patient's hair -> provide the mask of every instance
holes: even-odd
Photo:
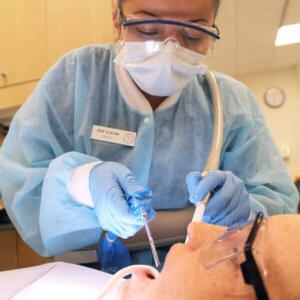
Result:
[[[219,8],[220,4],[220,0],[213,0],[214,2],[214,3],[216,14],[217,15]],[[122,10],[122,2],[126,1],[124,0],[117,0],[117,5],[120,11]]]

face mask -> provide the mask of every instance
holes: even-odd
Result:
[[[125,42],[114,60],[114,62],[124,67],[141,90],[151,95],[158,96],[170,96],[182,89],[189,83],[196,74],[205,74],[207,67],[203,63],[206,57],[205,55],[202,55],[182,47],[176,42],[172,41],[160,42],[151,41],[149,42]]]

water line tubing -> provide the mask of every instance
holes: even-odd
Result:
[[[206,72],[205,77],[209,85],[210,92],[213,105],[213,123],[214,125],[213,130],[212,141],[209,155],[205,165],[204,170],[201,174],[202,176],[206,176],[208,172],[216,170],[219,168],[222,147],[223,137],[223,128],[224,124],[223,115],[223,108],[222,101],[220,93],[217,82],[214,75],[209,71]],[[205,211],[205,208],[210,198],[211,194],[209,192],[202,201],[200,201],[196,207],[193,217],[192,222],[195,221],[201,222]]]

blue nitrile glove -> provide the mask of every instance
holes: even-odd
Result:
[[[142,208],[147,212],[149,221],[155,217],[155,213],[152,207],[152,193],[150,189],[138,183],[128,168],[119,163],[113,162],[104,162],[94,167],[91,171],[89,181],[90,192],[95,205],[95,211],[102,229],[111,232],[120,237],[125,238],[132,236],[144,226],[143,220],[139,212],[140,208]]]
[[[132,264],[130,255],[128,250],[121,242],[116,235],[111,232],[107,232],[100,240],[97,246],[97,254],[98,258],[99,266],[101,270],[107,273],[113,274],[119,270]],[[140,219],[142,214],[144,211],[149,212],[149,209],[147,209],[152,202],[152,192],[147,188],[141,191],[135,192],[130,196],[128,198],[129,211],[138,219]]]
[[[192,203],[196,204],[206,196],[210,191],[212,194],[205,210],[203,221],[207,223],[216,224],[226,226],[231,226],[238,224],[247,223],[250,213],[249,195],[242,180],[235,176],[232,172],[226,171],[211,171],[204,177],[202,177],[200,172],[191,172],[187,175],[186,180],[187,185],[190,197],[188,198]]]

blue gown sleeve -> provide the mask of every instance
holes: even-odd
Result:
[[[248,89],[244,89],[229,95],[234,103],[234,108],[230,107],[236,114],[235,118],[225,119],[225,123],[233,122],[228,133],[226,133],[226,142],[223,146],[223,152],[221,165],[221,169],[231,171],[237,176],[243,180],[249,193],[251,209],[255,212],[262,211],[266,215],[270,215],[286,213],[296,213],[299,200],[299,195],[293,183],[288,174],[284,163],[275,145],[271,135],[265,123],[264,118],[252,93]],[[224,106],[225,111],[231,109]],[[230,115],[230,111],[226,112]]]
[[[75,202],[68,193],[66,184],[69,175],[75,167],[98,160],[86,154],[82,151],[74,152],[74,140],[73,127],[65,124],[72,124],[73,109],[71,104],[74,91],[74,61],[61,60],[43,79],[24,105],[20,108],[12,122],[9,132],[0,151],[0,188],[6,209],[11,220],[26,243],[42,256],[50,256],[87,246],[97,242],[101,232],[99,223],[93,210]],[[58,109],[54,104],[52,97],[61,97],[59,101],[64,101]],[[65,114],[61,108],[64,104],[69,106],[69,113]]]

